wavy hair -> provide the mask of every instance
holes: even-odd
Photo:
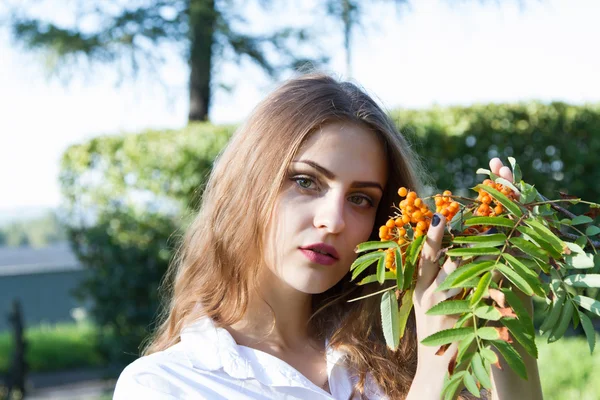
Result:
[[[378,240],[378,226],[385,223],[398,187],[404,186],[420,192],[422,186],[423,168],[410,146],[386,114],[368,94],[350,82],[339,82],[326,74],[310,73],[287,81],[272,93],[257,106],[245,124],[240,126],[216,161],[204,192],[199,212],[187,231],[171,265],[164,284],[166,302],[157,329],[144,350],[145,354],[161,351],[177,343],[184,326],[201,316],[209,316],[220,326],[229,326],[240,320],[246,311],[250,293],[264,254],[262,239],[266,229],[264,221],[268,221],[284,181],[289,163],[310,134],[331,122],[349,122],[365,127],[379,137],[387,157],[388,177],[370,240]],[[408,392],[417,367],[417,345],[414,314],[410,318],[398,351],[390,351],[385,344],[378,311],[378,296],[355,302],[347,303],[348,295],[363,295],[373,290],[368,285],[360,288],[350,281],[349,274],[324,293],[313,295],[313,314],[309,322],[310,332],[319,339],[328,339],[330,344],[344,351],[350,368],[358,378],[355,387],[357,393],[364,393],[367,374],[371,374],[382,390],[391,398],[404,398]]]

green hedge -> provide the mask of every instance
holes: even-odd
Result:
[[[489,158],[497,156],[505,160],[509,156],[515,157],[522,168],[524,179],[537,187],[540,192],[551,198],[559,198],[558,191],[564,191],[592,200],[600,200],[600,170],[597,166],[597,156],[600,152],[600,104],[584,106],[574,106],[561,103],[544,104],[534,102],[530,103],[496,105],[492,104],[467,107],[435,108],[422,111],[398,111],[391,114],[403,132],[411,138],[432,176],[435,185],[439,188],[447,188],[464,192],[482,178],[475,176],[474,171],[481,166],[486,168]]]
[[[98,341],[111,361],[128,362],[136,356],[139,342],[147,333],[158,304],[157,287],[170,259],[175,241],[198,203],[202,189],[215,157],[228,140],[234,128],[201,123],[191,125],[180,131],[150,131],[143,134],[100,137],[68,149],[62,160],[61,181],[69,225],[69,236],[75,252],[92,273],[80,292],[81,297],[93,299],[96,305],[91,314],[97,324],[115,333]],[[510,105],[481,105],[470,107],[438,108],[422,111],[400,111],[391,113],[401,129],[416,146],[433,178],[433,186],[465,193],[475,183],[477,168],[486,166],[490,156],[514,156],[522,167],[524,178],[549,197],[558,197],[558,189],[592,200],[600,200],[600,171],[596,166],[596,155],[600,149],[600,105],[579,107],[558,103],[530,103]]]

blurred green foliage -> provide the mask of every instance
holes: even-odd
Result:
[[[101,367],[105,363],[96,346],[97,328],[89,323],[61,323],[53,325],[39,325],[26,328],[25,333],[25,338],[27,345],[25,358],[30,372],[48,372],[80,368]],[[0,333],[0,375],[8,371],[12,357],[13,345],[13,339],[11,330]]]
[[[55,212],[50,211],[39,217],[12,222],[0,227],[0,246],[17,247],[21,246],[42,247],[66,240],[65,230]]]
[[[79,259],[91,272],[77,293],[81,300],[92,299],[91,316],[96,324],[105,329],[96,341],[105,357],[112,362],[122,364],[132,361],[138,356],[140,343],[148,334],[159,303],[158,288],[173,253],[179,228],[185,225],[191,210],[197,207],[197,201],[216,156],[226,143],[233,131],[232,127],[214,127],[206,123],[195,123],[180,131],[152,131],[136,135],[110,136],[96,138],[80,145],[73,146],[64,154],[60,177],[63,195],[67,198],[64,211],[68,226],[68,235],[73,249]]]
[[[93,300],[92,319],[112,333],[98,340],[104,353],[111,361],[125,363],[136,357],[141,339],[149,333],[158,305],[157,288],[172,256],[175,243],[195,210],[214,159],[232,134],[234,127],[195,123],[179,131],[150,131],[141,134],[99,137],[68,149],[62,160],[61,180],[71,243],[82,263],[91,270],[90,278],[80,290],[80,296]],[[391,115],[422,157],[432,176],[432,186],[464,194],[483,177],[474,175],[478,167],[486,167],[491,156],[514,156],[521,166],[526,181],[536,185],[540,192],[551,198],[557,198],[559,189],[592,200],[600,200],[600,172],[596,166],[596,155],[600,149],[600,105],[572,106],[561,103],[528,103],[503,105],[478,105],[470,107],[436,108],[420,111],[394,111]]]
[[[454,190],[459,194],[466,194],[469,188],[485,177],[474,175],[479,167],[488,168],[489,159],[497,156],[505,161],[508,156],[514,156],[521,167],[524,179],[537,187],[538,191],[549,198],[559,198],[559,191],[564,191],[592,201],[600,199],[600,187],[594,183],[600,181],[600,169],[596,168],[597,155],[600,150],[600,105],[575,106],[557,102],[549,104],[533,102],[529,103],[496,105],[491,104],[466,107],[434,108],[422,111],[398,111],[390,113],[404,134],[411,138],[432,176],[434,184],[439,188]]]

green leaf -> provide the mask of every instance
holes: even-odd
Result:
[[[467,351],[471,346],[475,338],[475,335],[471,335],[458,342],[457,353],[457,363],[460,363],[466,355]]]
[[[596,341],[596,333],[593,325],[589,317],[582,312],[578,311],[579,317],[587,339],[590,350],[590,353],[593,353]]]
[[[371,241],[367,242],[364,242],[357,245],[354,251],[358,253],[361,252],[380,249],[386,249],[394,247],[398,247],[397,243],[393,241]]]
[[[473,317],[473,314],[470,312],[468,312],[459,317],[457,321],[455,322],[454,327],[455,328],[463,327],[464,324]]]
[[[548,338],[548,343],[552,343],[560,339],[565,333],[572,318],[575,308],[570,300],[567,298],[563,306],[559,320],[550,334]]]
[[[527,204],[534,201],[537,197],[538,193],[534,186],[528,184],[522,181],[521,182],[521,191],[520,202],[523,204]]]
[[[551,244],[546,241],[533,229],[527,226],[520,226],[516,229],[522,233],[522,238],[534,244],[535,246],[540,247],[550,254],[549,255],[556,259],[562,258],[561,253],[556,251]]]
[[[471,217],[473,218],[466,219],[464,223],[465,226],[473,226],[477,225],[492,226],[497,226],[511,228],[515,227],[515,222],[505,217]]]
[[[464,375],[463,382],[468,391],[474,396],[478,398],[480,398],[480,391],[477,385],[474,377],[469,373],[468,373]]]
[[[512,169],[514,182],[521,182],[522,178],[522,174],[520,166],[519,166],[514,157],[508,157],[508,159]]]
[[[540,282],[540,280],[537,274],[519,259],[508,253],[503,253],[502,256],[510,265],[528,284],[532,289],[535,294],[541,297],[545,297],[546,294]]]
[[[421,344],[428,346],[439,346],[468,338],[469,336],[474,335],[473,327],[466,327],[464,328],[453,328],[439,331],[427,337],[421,341]]]
[[[360,256],[353,262],[350,268],[351,271],[365,264],[368,266],[372,264],[380,258],[385,256],[385,252],[374,251]]]
[[[490,170],[482,168],[478,168],[476,171],[476,174],[478,174],[490,176],[491,172]]]
[[[494,345],[503,357],[512,370],[516,372],[522,379],[527,379],[527,373],[525,365],[521,357],[517,351],[508,343],[503,341],[494,341]]]
[[[525,307],[522,301],[511,289],[507,288],[502,288],[501,290],[505,296],[506,301],[507,301],[509,306],[513,309],[518,319],[523,327],[527,328],[527,332],[532,336],[536,335],[535,334],[535,329],[533,325],[533,322],[529,313]]]
[[[537,232],[539,236],[543,238],[543,240],[550,244],[552,247],[559,255],[563,253],[565,248],[565,243],[561,240],[548,228],[536,219],[528,219],[524,222]]]
[[[550,330],[554,329],[559,320],[566,297],[566,293],[563,291],[558,293],[560,294],[554,299],[554,301],[552,304],[552,308],[550,312],[542,324],[539,329],[542,334]]]
[[[452,242],[456,244],[464,244],[483,245],[486,247],[492,247],[502,245],[506,242],[507,238],[505,234],[501,233],[494,234],[483,235],[463,236],[457,236],[452,239]]]
[[[587,236],[583,235],[584,236],[579,236],[575,241],[574,243],[583,249],[586,245],[588,243],[588,239]]]
[[[487,389],[492,390],[491,380],[483,364],[482,356],[477,352],[473,357],[471,364],[473,372],[475,376],[481,385]]]
[[[466,212],[462,209],[457,213],[456,213],[452,219],[449,224],[450,232],[463,232],[464,230],[464,220],[472,216],[472,212],[470,211]]]
[[[535,335],[530,332],[529,326],[523,326],[523,323],[516,319],[512,318],[503,318],[501,321],[504,326],[506,326],[512,335],[523,347],[530,355],[536,359],[538,358],[538,351],[537,347],[535,343]]]
[[[385,264],[385,258],[383,257],[378,259],[377,268],[376,275],[377,273],[377,280],[379,284],[383,284],[385,280],[385,275],[386,271]]]
[[[588,216],[584,215],[580,215],[578,216],[577,216],[571,220],[571,225],[576,226],[574,225],[579,225],[593,222],[593,219]]]
[[[485,293],[487,289],[488,289],[492,279],[492,275],[490,271],[488,271],[481,277],[478,284],[476,289],[473,294],[470,300],[470,306],[475,306],[481,299]]]
[[[573,296],[573,301],[580,306],[585,309],[593,313],[598,316],[600,316],[600,301],[598,301],[589,297],[580,295]]]
[[[496,364],[498,361],[498,357],[496,353],[489,347],[491,346],[486,346],[485,348],[481,349],[481,355],[483,359],[488,361],[491,364]]]
[[[500,249],[492,247],[477,247],[475,248],[472,247],[468,248],[457,248],[449,250],[446,254],[449,256],[456,257],[482,256],[483,255],[496,255],[500,254]]]
[[[600,233],[600,229],[599,227],[594,225],[591,225],[587,227],[585,232],[586,236],[590,237],[593,236],[598,235],[596,234]]]
[[[586,269],[594,267],[594,262],[593,255],[585,252],[581,247],[574,243],[564,242],[571,251],[571,254],[563,256],[566,264],[573,268],[578,269]]]
[[[367,276],[357,283],[357,285],[363,285],[375,282],[377,282],[377,274],[373,274]],[[387,271],[385,274],[385,280],[389,280],[396,279],[396,274],[392,271]]]
[[[499,310],[497,310],[494,306],[488,305],[484,305],[477,307],[474,312],[474,314],[478,317],[483,319],[495,321],[499,320],[503,316],[502,315]]]
[[[488,340],[496,340],[500,338],[499,332],[493,327],[482,327],[484,328],[479,328],[476,333],[481,339]]]
[[[492,260],[479,260],[459,267],[447,276],[443,282],[436,289],[436,291],[442,291],[454,287],[458,287],[461,283],[469,281],[480,274],[492,270],[496,262]]]
[[[511,200],[499,191],[489,186],[484,185],[480,184],[475,187],[476,190],[482,190],[486,192],[504,206],[509,212],[518,217],[522,217],[522,212],[518,205]]]
[[[399,314],[399,336],[401,339],[404,335],[407,322],[408,319],[413,306],[413,290],[407,290],[404,294],[402,298],[402,303],[400,307]]]
[[[521,291],[529,296],[533,295],[533,290],[526,280],[524,279],[517,273],[512,269],[504,264],[498,263],[495,268],[498,270],[516,286]]]
[[[538,258],[541,262],[548,263],[549,259],[547,252],[521,237],[513,237],[509,239],[510,243],[514,245],[527,255]]]
[[[442,388],[442,395],[444,396],[444,400],[452,400],[455,398],[454,396],[459,387],[462,382],[464,375],[468,373],[465,371],[461,371],[454,374],[449,380]]]
[[[415,271],[417,261],[426,237],[425,235],[424,235],[417,238],[410,244],[406,250],[406,254],[404,276],[404,285],[403,289],[406,290],[410,288],[412,284],[414,271]]]
[[[380,307],[382,322],[382,327],[387,346],[392,350],[396,350],[399,344],[399,314],[398,305],[395,292],[395,290],[385,291],[381,299]]]
[[[429,309],[426,313],[428,315],[445,315],[460,314],[472,311],[468,300],[445,300],[435,305]]]
[[[564,277],[564,281],[565,283],[573,287],[600,288],[600,274],[575,274]]]
[[[402,260],[402,255],[400,251],[400,248],[396,248],[395,252],[396,274],[397,288],[401,291],[404,287],[404,268]]]

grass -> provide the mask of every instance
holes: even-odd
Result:
[[[597,378],[597,373],[600,369],[600,348],[597,346],[593,354],[591,354],[585,337],[578,337],[561,338],[557,343],[547,344],[546,338],[538,338],[538,363],[544,396],[545,400],[567,400],[571,399],[584,400],[595,400],[599,398],[600,388],[600,382]],[[600,336],[597,335],[596,342],[600,344]]]
[[[30,372],[43,372],[65,370],[78,368],[103,366],[102,359],[96,348],[96,329],[93,325],[86,323],[78,324],[68,323],[51,325],[40,325],[26,329],[25,336],[27,344],[26,357]],[[0,337],[0,373],[7,372],[12,356],[13,338],[9,332],[1,332]]]

